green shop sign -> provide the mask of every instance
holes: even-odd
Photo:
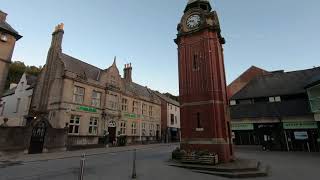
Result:
[[[124,117],[131,119],[135,119],[140,118],[140,115],[128,113],[124,113]]]
[[[283,128],[286,129],[317,129],[317,123],[315,122],[309,121],[311,122],[284,122],[283,124]]]
[[[77,110],[88,112],[96,113],[97,111],[97,109],[95,108],[83,106],[79,106],[78,105]]]
[[[231,129],[234,130],[253,130],[254,128],[253,124],[249,123],[232,123],[231,125]]]

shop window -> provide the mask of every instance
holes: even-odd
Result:
[[[74,93],[73,100],[74,102],[79,104],[83,104],[84,100],[85,89],[81,87],[77,86],[75,86],[74,89]]]
[[[71,115],[71,117],[69,123],[69,134],[79,134],[80,120],[80,116],[76,115]]]
[[[126,133],[126,123],[125,122],[121,122],[120,125],[120,135],[125,135]]]
[[[92,135],[97,135],[98,131],[98,118],[96,117],[92,117],[90,118],[89,127],[89,134]]]

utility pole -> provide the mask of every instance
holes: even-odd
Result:
[[[134,149],[133,154],[133,164],[132,175],[132,179],[136,179],[136,175],[137,177],[136,172],[136,149]]]

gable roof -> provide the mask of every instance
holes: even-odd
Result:
[[[180,103],[170,98],[165,95],[160,93],[161,92],[155,91],[153,91],[156,95],[168,103],[172,104],[176,106],[180,106]]]
[[[289,95],[305,93],[305,88],[308,84],[310,80],[316,76],[320,75],[320,67],[316,68],[297,71],[287,72],[280,71],[271,73],[266,75],[258,76],[250,81],[250,82],[237,93],[230,98],[234,100],[239,99],[246,99],[262,97]]]
[[[23,37],[20,35],[19,34],[16,30],[11,27],[7,22],[3,21],[4,22],[0,22],[0,29],[4,31],[9,34],[13,35],[16,39],[17,40],[18,40]]]
[[[61,53],[61,59],[65,66],[65,70],[81,75],[83,75],[89,79],[91,79],[97,81],[102,70],[101,69],[75,58],[63,53]]]

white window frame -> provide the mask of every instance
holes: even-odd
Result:
[[[237,104],[236,101],[237,100],[230,100],[230,105],[233,106]]]
[[[82,104],[84,103],[85,89],[85,88],[78,86],[74,86],[73,95],[73,102],[78,104]],[[77,90],[83,90],[83,93],[80,91]],[[78,101],[79,99],[77,98],[81,98],[80,100],[82,101]]]
[[[6,102],[3,102],[2,105],[1,109],[2,107],[1,112],[1,116],[3,116],[5,108],[5,106]]]
[[[15,108],[15,113],[18,113],[19,111],[21,100],[21,98],[17,98],[16,109]]]
[[[123,111],[128,112],[128,99],[126,98],[122,98],[121,102],[122,104],[122,108],[121,106],[122,110]]]
[[[97,117],[90,117],[89,126],[88,133],[91,135],[97,135],[98,133],[98,128],[99,118]]]
[[[101,106],[101,99],[102,93],[98,91],[94,91],[96,90],[92,91],[92,95],[91,99],[92,97],[91,104],[92,106],[99,107]]]
[[[153,106],[149,106],[149,116],[152,117],[153,117]]]
[[[81,132],[79,131],[80,129],[80,122],[81,116],[79,115],[71,115],[69,122],[69,127],[68,134],[72,134],[77,135]],[[70,129],[72,129],[71,131],[70,133]],[[77,133],[76,131],[77,129]]]
[[[131,134],[133,135],[137,135],[137,123],[136,122],[132,122],[131,127]]]
[[[120,135],[126,135],[126,122],[122,121],[121,123],[120,121]]]

